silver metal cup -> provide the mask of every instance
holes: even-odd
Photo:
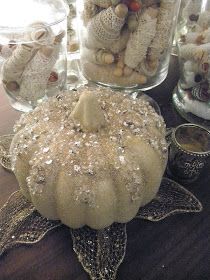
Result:
[[[210,158],[210,131],[209,131],[203,127],[196,124],[188,124],[180,125],[172,130],[171,141],[169,149],[168,174],[175,178],[181,182],[192,182],[196,180],[199,176],[202,170],[206,163],[208,158]]]

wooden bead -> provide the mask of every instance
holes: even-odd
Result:
[[[139,74],[138,77],[138,83],[141,84],[145,84],[147,81],[147,77],[141,74]]]
[[[75,52],[79,50],[79,43],[77,42],[70,42],[68,46],[68,50],[71,52]]]
[[[107,64],[112,64],[114,61],[114,56],[111,54],[105,53],[104,56],[104,63]]]
[[[124,76],[130,76],[132,74],[133,70],[133,69],[127,66],[125,66],[124,69]]]
[[[123,75],[123,69],[118,67],[117,66],[113,72],[114,75],[118,77],[122,77]]]
[[[117,63],[117,67],[120,68],[124,68],[125,64],[124,64],[123,60],[119,60]]]
[[[116,6],[115,9],[115,14],[120,18],[125,18],[128,12],[128,7],[124,4],[120,4]]]

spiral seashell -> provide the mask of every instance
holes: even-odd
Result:
[[[208,85],[207,88],[204,88],[203,85],[200,84],[192,88],[191,92],[193,97],[198,100],[201,101],[206,102],[210,100],[210,92],[208,90]]]
[[[109,7],[108,9],[103,10],[90,20],[87,27],[87,31],[86,46],[89,48],[105,48],[109,49],[113,43],[119,40],[120,36],[121,30],[125,22],[125,18],[127,14],[126,10],[119,9],[119,6],[122,7],[123,4],[120,4],[114,8],[113,7]],[[123,16],[121,18],[122,12],[124,12]],[[118,14],[119,10],[120,12],[118,17]]]

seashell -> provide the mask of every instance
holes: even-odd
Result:
[[[144,59],[141,63],[135,70],[137,70],[137,71],[142,73],[149,77],[153,77],[157,73],[158,65],[159,67],[159,62],[160,61],[156,60],[151,61]]]
[[[203,44],[199,46],[198,46],[194,44],[190,44],[182,45],[180,48],[180,57],[185,60],[190,60],[198,62],[207,62],[208,60],[208,53],[210,53],[210,45],[209,43],[207,44]]]
[[[195,0],[188,0],[188,1],[182,11],[182,17],[186,19],[187,19],[188,22],[196,22],[198,20],[198,16],[200,12],[201,8],[201,1]]]
[[[201,13],[200,13],[197,23],[203,30],[208,29],[210,26],[210,11],[205,11]]]
[[[84,3],[84,8],[82,16],[83,21],[85,25],[96,15],[98,11],[98,7],[94,4],[93,3],[93,2],[89,0],[85,0]]]
[[[114,61],[114,57],[112,53],[104,50],[105,49],[93,50],[85,48],[84,48],[82,52],[82,56],[89,61],[93,63],[104,65],[108,64],[112,64]]]
[[[47,24],[43,22],[35,22],[28,26],[28,28],[30,31],[25,34],[25,41],[29,42],[33,42],[32,45],[34,47],[38,47],[42,46],[49,45],[53,44],[55,38],[52,30],[50,26]]]
[[[206,89],[206,87],[205,87],[201,84],[199,85],[198,85],[192,88],[191,93],[193,97],[200,101],[206,102],[210,100],[210,92],[208,92],[208,84]]]
[[[156,33],[156,30],[157,18],[152,18],[149,13],[152,8],[149,8],[142,13],[138,20],[138,26],[136,30],[130,35],[125,52],[125,64],[131,68],[136,68],[143,60],[146,56],[148,48],[152,41]]]
[[[13,49],[8,46],[10,45],[4,45],[2,46],[1,47],[0,52],[0,56],[1,56],[5,59],[7,59],[12,55]]]
[[[109,49],[112,44],[120,38],[120,36],[121,30],[125,22],[125,18],[127,14],[128,11],[126,6],[122,4],[120,4],[114,8],[113,7],[109,7],[108,9],[103,10],[99,13],[88,23],[87,30],[86,46],[89,48],[105,48]],[[125,17],[121,17],[122,13]],[[120,12],[120,17],[117,15],[119,15]],[[118,7],[119,5],[121,8]]]
[[[118,40],[114,41],[110,47],[109,45],[109,49],[112,53],[116,54],[120,52],[125,49],[130,35],[130,33],[128,29],[123,29]]]
[[[184,103],[184,108],[186,112],[190,112],[195,115],[201,118],[208,120],[210,120],[210,104],[207,102],[203,102],[196,100],[194,100],[190,99],[188,95],[186,93],[183,99]]]

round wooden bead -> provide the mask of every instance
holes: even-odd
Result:
[[[124,4],[120,4],[116,6],[115,9],[115,13],[118,17],[123,18],[125,18],[128,12],[128,7]]]
[[[123,69],[118,67],[116,67],[113,73],[115,76],[119,77],[123,76]]]

